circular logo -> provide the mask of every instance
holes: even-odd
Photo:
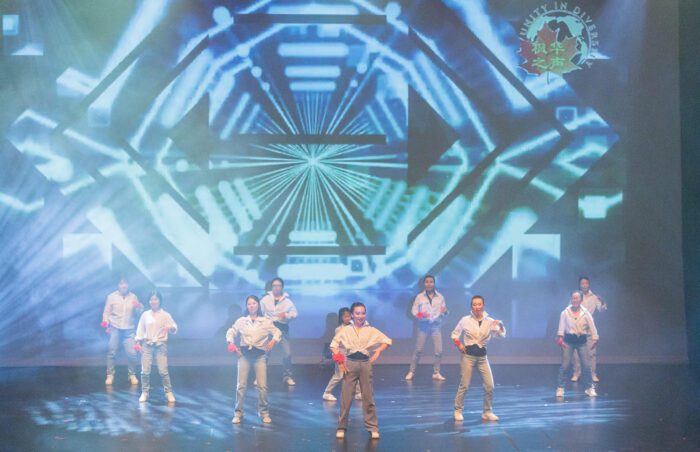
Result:
[[[520,31],[520,48],[519,52],[525,61],[519,66],[530,74],[538,75],[548,72],[560,75],[591,66],[594,55],[597,53],[598,39],[597,29],[590,15],[577,6],[569,9],[567,2],[555,2],[552,6],[544,5],[533,11],[525,21]]]

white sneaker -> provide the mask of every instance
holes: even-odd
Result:
[[[499,417],[492,412],[484,412],[482,415],[482,420],[487,421],[498,421],[499,419]]]
[[[558,387],[556,391],[556,397],[559,398],[563,398],[564,396],[564,388],[562,387]]]
[[[330,393],[324,393],[322,398],[326,401],[337,401],[337,398],[333,395]]]
[[[361,401],[362,399],[362,395],[357,393],[356,393],[354,397],[355,400]]]
[[[405,378],[405,380],[409,381],[413,379],[414,375],[414,372],[409,371],[406,375]]]
[[[578,382],[580,377],[580,375],[572,375],[571,380],[573,382]]]
[[[380,435],[378,431],[372,431],[371,433],[370,431],[371,437],[371,439],[379,439],[380,437]]]
[[[262,422],[266,424],[270,424],[272,421],[269,415],[265,414],[267,415],[263,415],[262,420]]]
[[[129,376],[129,381],[131,385],[138,385],[139,383],[139,382],[136,376],[132,374],[130,375]]]
[[[165,394],[167,402],[170,403],[174,403],[176,400],[173,393],[171,392],[166,392]]]
[[[588,388],[590,389],[585,390],[585,394],[589,396],[590,397],[597,397],[598,394],[597,393],[594,387]]]
[[[444,381],[446,380],[444,376],[440,375],[442,374],[438,372],[432,375],[432,378],[433,380]]]
[[[109,386],[113,384],[114,377],[112,376],[114,375],[109,375],[106,377],[105,384],[105,385]]]
[[[598,374],[594,374],[592,377],[592,381],[596,383],[598,383],[600,381],[597,375]]]
[[[288,386],[292,386],[296,385],[295,381],[290,377],[289,377],[285,379],[285,381]]]
[[[141,397],[140,395],[139,402],[141,402],[142,403],[147,401],[149,396],[150,395],[146,392],[142,392]]]
[[[336,438],[339,439],[343,439],[345,436],[345,430],[339,429],[336,432]]]
[[[464,419],[463,415],[461,411],[455,410],[454,413],[454,419],[457,421],[463,421]]]
[[[241,421],[241,416],[237,414],[235,414],[232,419],[231,422],[234,424],[239,424]]]
[[[257,379],[254,379],[253,384],[254,387],[257,387]]]

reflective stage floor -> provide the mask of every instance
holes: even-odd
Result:
[[[484,422],[480,419],[483,389],[476,375],[466,398],[463,423],[453,421],[453,403],[458,381],[458,366],[444,366],[445,382],[432,382],[430,366],[420,366],[413,382],[402,381],[408,366],[379,365],[374,368],[375,393],[381,438],[372,441],[363,426],[360,404],[354,401],[346,439],[337,441],[334,433],[340,402],[323,402],[320,397],[333,368],[317,366],[297,366],[296,387],[283,386],[277,366],[270,367],[271,425],[263,424],[255,413],[257,392],[249,386],[243,423],[231,425],[234,401],[235,367],[171,367],[170,372],[177,401],[172,407],[166,404],[158,375],[152,375],[153,388],[150,401],[139,405],[140,388],[128,386],[125,367],[120,367],[113,388],[105,389],[103,368],[86,367],[38,368],[0,368],[0,417],[2,450],[234,450],[277,451],[384,450],[388,451],[525,450],[659,450],[700,450],[700,395],[696,382],[685,366],[639,365],[601,366],[598,398],[592,400],[582,393],[585,388],[568,385],[566,396],[561,402],[554,397],[557,368],[551,365],[533,366],[494,365],[494,412],[501,417],[499,422]]]

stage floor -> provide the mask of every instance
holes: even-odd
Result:
[[[432,451],[473,450],[659,450],[700,450],[700,390],[686,366],[638,365],[609,365],[600,368],[599,398],[590,399],[582,393],[584,388],[569,385],[563,402],[554,397],[557,367],[502,365],[492,367],[495,379],[494,410],[501,418],[496,424],[480,421],[483,390],[477,375],[467,395],[463,422],[453,421],[453,403],[458,381],[458,366],[444,366],[445,382],[432,382],[430,366],[421,366],[413,382],[402,381],[408,366],[376,365],[374,378],[381,439],[372,441],[363,427],[361,407],[354,401],[346,440],[334,439],[339,402],[323,402],[320,395],[333,370],[325,366],[298,366],[295,388],[282,385],[279,367],[270,367],[271,425],[263,425],[255,412],[257,392],[249,386],[243,423],[231,425],[234,400],[235,366],[225,367],[171,367],[170,371],[177,402],[173,407],[166,404],[157,374],[152,376],[154,386],[149,403],[138,404],[139,388],[127,385],[125,368],[120,366],[113,389],[104,388],[104,368],[0,368],[0,415],[3,450],[228,450],[283,451],[378,450]]]

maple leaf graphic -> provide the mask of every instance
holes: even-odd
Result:
[[[547,72],[562,75],[581,68],[571,61],[578,52],[576,45],[576,38],[572,37],[566,38],[562,41],[556,40],[556,32],[551,29],[547,23],[538,32],[535,40],[531,41],[521,38],[521,44],[519,52],[525,60],[520,67],[530,74],[539,75]]]

